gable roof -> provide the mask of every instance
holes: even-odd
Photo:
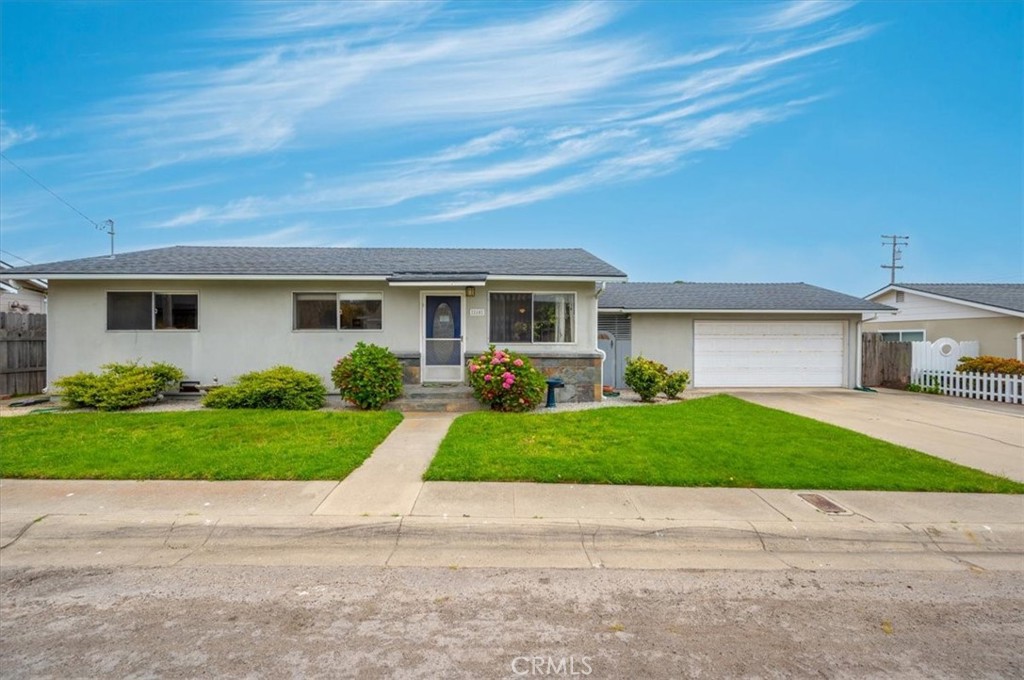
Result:
[[[894,290],[910,291],[932,296],[946,298],[973,306],[981,306],[1005,310],[1024,314],[1024,284],[1016,283],[900,283],[890,285],[867,296],[868,299],[874,299]]]
[[[892,307],[803,283],[688,283],[609,283],[599,299],[599,308],[603,311],[705,311],[826,312],[895,312]]]
[[[455,279],[462,277],[559,277],[593,279],[625,279],[625,273],[582,249],[368,248],[244,247],[176,246],[121,254],[55,262],[13,269],[4,274],[25,274],[53,279],[154,277],[173,278],[221,277],[244,278],[286,278],[290,277],[410,279],[419,276],[434,281],[438,275]]]

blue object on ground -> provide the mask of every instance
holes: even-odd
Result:
[[[557,378],[552,378],[546,380],[548,387],[546,405],[547,408],[552,408],[556,405],[554,389],[561,388],[565,386],[564,380]]]

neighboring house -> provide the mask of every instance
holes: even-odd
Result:
[[[936,284],[900,283],[887,286],[867,296],[868,300],[894,307],[899,310],[895,317],[865,319],[864,332],[881,332],[886,339],[908,341],[926,340],[932,342],[946,337],[959,341],[978,340],[980,354],[1023,359],[1024,349],[1024,284]]]
[[[43,314],[47,313],[47,281],[38,279],[11,279],[6,276],[5,271],[12,268],[9,264],[0,260],[0,312]]]
[[[283,363],[318,374],[330,385],[330,369],[360,341],[388,347],[404,362],[406,383],[462,382],[467,357],[485,350],[490,342],[527,354],[542,371],[562,377],[568,385],[559,398],[570,402],[600,399],[602,355],[597,351],[597,296],[604,282],[625,280],[625,273],[581,249],[260,248],[254,247],[172,247],[17,268],[9,274],[45,278],[49,281],[48,346],[48,380],[124,360],[166,361],[181,367],[189,378],[206,384],[231,382],[243,373]]]
[[[737,284],[733,283],[609,283],[599,299],[599,331],[610,360],[605,365],[605,383],[621,386],[625,357],[642,356],[664,363],[670,370],[689,370],[694,387],[857,387],[860,381],[860,326],[863,313],[883,314],[895,311],[888,306],[802,283]]]

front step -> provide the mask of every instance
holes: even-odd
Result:
[[[487,409],[473,395],[472,389],[464,385],[406,385],[402,397],[388,404],[385,408],[402,412],[443,412],[456,413],[477,411]]]

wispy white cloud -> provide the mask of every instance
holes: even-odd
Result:
[[[30,142],[36,139],[38,135],[36,128],[30,125],[20,127],[16,127],[8,124],[4,118],[0,115],[0,151],[6,151],[12,147]]]
[[[852,1],[840,0],[793,0],[775,8],[759,17],[752,22],[753,30],[763,32],[784,31],[802,28],[839,14],[848,10],[856,3]]]
[[[448,221],[669,172],[683,166],[695,154],[728,147],[757,129],[798,114],[814,100],[815,57],[870,36],[873,27],[850,28],[826,20],[848,10],[852,2],[776,4],[719,44],[701,44],[676,53],[651,40],[615,29],[622,5],[584,2],[537,8],[501,7],[482,21],[462,21],[463,12],[446,13],[433,4],[367,3],[263,3],[247,9],[248,15],[221,35],[248,44],[247,57],[232,53],[223,66],[155,76],[150,90],[119,100],[96,121],[124,139],[149,169],[272,156],[284,164],[313,149],[334,149],[346,158],[342,171],[296,169],[294,182],[277,181],[277,189],[191,205],[150,223],[151,228],[175,229],[297,217],[315,213],[367,211],[403,223]],[[345,147],[367,133],[385,137],[391,132],[416,139],[415,151],[371,163],[349,162]]]
[[[149,243],[139,246],[146,248],[158,248],[176,245],[214,246],[255,246],[304,247],[356,247],[362,244],[361,238],[341,239],[328,235],[306,223],[300,223],[267,232],[250,234],[242,236],[192,240],[157,243]]]
[[[220,38],[262,38],[321,31],[331,29],[358,27],[378,28],[383,24],[395,24],[406,25],[419,21],[439,10],[443,3],[432,0],[348,0],[341,2],[334,0],[301,4],[289,0],[277,2],[266,1],[258,3],[235,25],[222,28],[214,33]]]

